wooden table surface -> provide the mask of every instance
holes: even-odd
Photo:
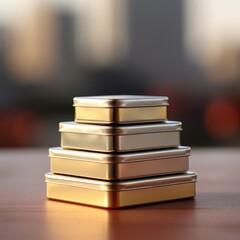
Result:
[[[197,196],[193,199],[169,202],[119,210],[109,210],[50,200],[46,200],[44,177],[44,173],[49,171],[48,149],[38,149],[0,150],[0,240],[16,239],[20,240],[37,239],[50,239],[111,240],[119,239],[123,240],[132,239],[140,240],[145,239],[149,240],[162,239],[192,239],[196,240],[201,239],[221,239],[225,240],[232,239],[240,239],[240,149],[217,148],[213,149],[193,149],[190,161],[190,169],[198,173]]]

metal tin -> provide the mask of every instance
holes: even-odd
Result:
[[[81,123],[109,124],[114,123],[127,123],[150,122],[156,122],[163,121],[167,120],[167,115],[168,97],[152,96],[146,96],[124,95],[115,95],[111,96],[103,96],[81,97],[76,97],[73,99],[75,110],[75,121]]]
[[[163,123],[141,124],[135,125],[107,126],[88,124],[78,124],[74,122],[62,122],[59,126],[59,130],[61,133],[61,146],[66,148],[104,152],[115,152],[147,150],[154,149],[176,147],[180,145],[180,138],[181,122],[167,121]]]
[[[49,154],[51,165],[51,172],[61,174],[107,180],[115,180],[144,177],[158,175],[178,173],[187,171],[189,166],[189,162],[190,148],[181,146],[177,148],[160,150],[154,150],[141,152],[123,153],[101,153],[85,151],[78,151],[63,149],[58,147],[49,149]]]
[[[194,197],[195,195],[195,191],[196,173],[192,172],[188,172],[186,173],[157,177],[146,178],[134,180],[116,181],[110,181],[96,180],[85,178],[71,177],[48,173],[46,174],[47,192],[47,198],[84,204],[108,208],[118,208],[130,206],[178,199]]]

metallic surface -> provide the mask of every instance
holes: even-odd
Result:
[[[153,106],[157,106],[168,105],[168,97],[164,96],[148,96],[128,95],[108,95],[106,96],[100,96],[80,97],[76,97],[73,99],[74,103],[74,106],[89,107],[127,107],[125,108],[132,107],[140,107]]]
[[[162,106],[160,107],[156,107],[122,108],[117,109],[107,108],[84,107],[75,107],[75,121],[79,123],[92,123],[100,124],[123,123],[129,123],[148,122],[152,122],[165,121],[167,118],[167,106]]]
[[[177,121],[166,121],[161,123],[143,124],[123,125],[119,126],[117,125],[105,126],[93,124],[78,124],[74,122],[61,122],[59,125],[59,131],[62,132],[85,133],[86,134],[109,135],[127,135],[131,134],[150,133],[161,132],[178,131],[182,130],[182,126],[181,122]]]
[[[113,145],[114,140],[114,137],[110,136],[99,135],[87,134],[68,133],[62,132],[61,135],[61,146],[65,148],[75,149],[86,150],[98,151],[105,152],[111,152],[115,151],[115,149]]]
[[[108,96],[86,97],[74,97],[75,117],[75,121],[81,123],[95,123],[100,124],[123,123],[153,122],[164,121],[167,119],[167,112],[168,98],[166,97],[140,96],[124,95],[117,95],[113,96]]]
[[[108,208],[117,208],[136,205],[156,202],[170,200],[194,197],[196,192],[195,190],[196,174],[192,172],[189,172],[184,174],[179,174],[162,177],[156,177],[134,180],[116,181],[112,182],[106,181],[95,180],[84,178],[68,177],[60,175],[48,173],[46,174],[47,192],[47,198],[61,200],[79,203]]]
[[[133,151],[154,149],[163,148],[176,147],[180,145],[180,137],[181,123],[179,122],[167,121],[161,124],[148,124],[125,126],[104,126],[85,124],[79,124],[72,122],[68,122],[60,123],[59,128],[60,133],[61,131],[61,146],[65,148],[70,148],[74,149],[98,151],[103,152],[108,152]]]
[[[174,173],[184,172],[188,170],[189,162],[190,148],[186,147],[173,148],[175,149],[149,151],[130,153],[111,154],[83,151],[77,151],[58,148],[49,148],[49,155],[51,164],[51,172],[61,174],[86,177],[107,180],[117,180],[125,178],[133,178]]]
[[[105,123],[103,124],[112,123],[113,121],[113,109],[111,108],[104,108],[86,107],[75,107],[75,120],[76,122],[89,123]]]

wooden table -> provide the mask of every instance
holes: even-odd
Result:
[[[67,239],[94,240],[119,239],[124,240],[131,239],[138,240],[145,239],[150,240],[161,239],[165,240],[170,239],[219,239],[217,240],[240,239],[240,149],[194,149],[192,152],[190,168],[198,173],[197,195],[196,199],[184,200],[138,207],[120,210],[108,210],[55,201],[46,199],[45,190],[44,173],[49,171],[48,149],[0,150],[0,240],[17,239],[34,239]]]

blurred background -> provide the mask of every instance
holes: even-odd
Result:
[[[0,147],[59,146],[58,122],[74,119],[72,100],[74,96],[117,94],[166,95],[170,98],[169,119],[183,121],[182,144],[193,146],[240,146],[240,0],[123,0],[119,1],[109,0],[0,0]]]

